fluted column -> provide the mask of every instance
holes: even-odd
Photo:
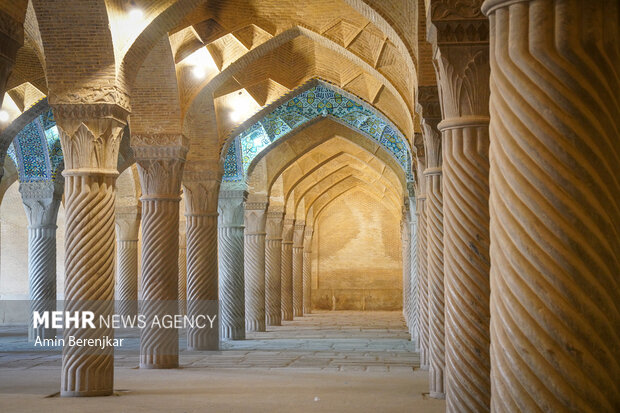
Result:
[[[21,183],[19,189],[21,193],[25,211],[28,221],[28,265],[29,297],[31,308],[31,315],[33,311],[43,312],[56,310],[56,225],[58,210],[62,196],[63,186],[62,182],[45,181]],[[56,332],[55,328],[47,328],[39,325],[35,330],[31,321],[29,332],[29,341],[39,339],[55,338]]]
[[[418,259],[418,232],[417,228],[418,222],[418,216],[416,206],[415,192],[412,183],[408,183],[409,195],[409,210],[410,216],[409,223],[410,249],[409,253],[410,261],[410,270],[409,277],[410,281],[409,295],[410,299],[409,312],[409,333],[414,346],[415,351],[420,351],[419,318],[419,300]]]
[[[112,316],[114,309],[115,191],[114,187],[117,175],[116,164],[120,139],[128,115],[127,111],[119,106],[111,104],[84,105],[56,104],[52,106],[59,131],[64,158],[66,228],[65,235],[65,311],[93,311],[95,318]],[[103,349],[80,346],[64,346],[62,360],[61,396],[100,396],[113,394],[113,348],[107,347]],[[72,335],[76,340],[103,339],[114,335],[113,329],[97,324],[95,328],[65,328],[63,332],[66,341]]]
[[[245,297],[245,325],[246,331],[265,331],[265,234],[266,214],[267,202],[246,202],[245,207],[244,259]]]
[[[138,249],[139,231],[141,212],[138,205],[129,207],[120,207],[116,209],[117,262],[116,291],[116,312],[123,316],[136,316],[138,313]]]
[[[293,243],[294,219],[285,218],[283,223],[282,238],[281,272],[281,305],[282,321],[288,321],[293,320]]]
[[[313,227],[307,224],[304,231],[303,250],[303,267],[302,271],[303,277],[303,314],[311,314],[311,266],[312,262],[311,249],[311,244],[313,232]]]
[[[409,230],[408,214],[409,213],[407,208],[403,207],[401,219],[401,245],[402,267],[402,301],[403,305],[402,312],[407,326],[409,329],[410,299],[409,295],[410,291],[410,257]]]
[[[244,205],[246,192],[242,190],[221,190],[219,197],[218,239],[219,251],[219,272],[220,288],[219,292],[220,304],[220,319],[221,339],[245,340],[245,305],[244,282]]]
[[[154,325],[153,321],[156,317],[160,319],[167,316],[173,316],[178,313],[179,207],[182,174],[189,141],[182,135],[131,135],[131,145],[137,162],[142,192],[142,251],[140,313],[146,317],[146,324],[141,330],[140,353],[140,368],[154,368],[161,369],[178,367],[178,330],[174,328],[166,328]]]
[[[265,256],[265,289],[266,325],[273,326],[281,325],[281,269],[283,212],[276,210],[270,210],[267,212],[266,225]]]
[[[490,136],[491,337],[492,411],[616,412],[620,411],[620,184],[620,36],[619,5],[617,1],[593,0],[520,1],[486,1],[482,9],[490,18],[491,113]]]
[[[303,316],[303,239],[305,226],[305,222],[297,220],[294,225],[292,253],[292,270],[293,292],[293,316],[299,317]]]
[[[418,102],[421,107],[422,125],[424,132],[424,137],[426,157],[426,169],[423,174],[427,179],[426,217],[427,221],[427,240],[429,315],[429,354],[430,396],[434,398],[445,398],[444,372],[445,368],[444,290],[443,239],[443,212],[441,154],[441,141],[437,128],[441,115],[436,87],[418,87]]]
[[[185,229],[186,225],[185,219],[179,222],[179,244],[178,267],[178,292],[179,314],[186,315],[187,313],[187,260],[186,233]]]
[[[428,242],[427,235],[426,202],[427,180],[423,173],[426,168],[426,163],[424,143],[422,134],[416,133],[414,137],[414,144],[417,152],[416,175],[418,181],[416,203],[416,211],[418,219],[417,233],[418,237],[418,271],[419,311],[420,359],[420,368],[427,371],[429,367],[429,312],[427,249]]]
[[[209,327],[196,325],[187,329],[187,342],[188,350],[219,350],[220,318],[218,295],[219,286],[218,275],[218,243],[217,218],[218,198],[220,183],[220,174],[218,170],[218,165],[205,165],[199,162],[188,162],[184,171],[183,186],[185,197],[185,204],[187,255],[187,312],[189,317],[209,316],[213,323],[209,323]]]
[[[445,298],[446,403],[448,412],[488,412],[490,408],[489,297],[489,193],[488,177],[489,71],[488,21],[475,3],[454,9],[449,17],[445,13],[446,0],[432,2],[430,10],[432,36],[443,116],[438,128],[442,134]],[[455,38],[454,34],[460,28],[465,35]]]

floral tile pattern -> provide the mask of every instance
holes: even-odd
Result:
[[[358,98],[320,80],[313,86],[305,90],[278,106],[262,118],[238,133],[230,145],[225,158],[224,181],[239,181],[245,178],[249,166],[256,156],[272,143],[299,127],[319,117],[332,117],[364,134],[384,147],[399,163],[405,171],[408,179],[412,179],[411,168],[411,156],[404,137],[393,124],[371,107]]]

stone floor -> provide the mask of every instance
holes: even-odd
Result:
[[[0,327],[0,412],[32,411],[59,412],[87,411],[92,412],[263,412],[298,412],[309,411],[334,412],[445,412],[445,402],[428,398],[427,389],[428,372],[419,370],[419,355],[413,351],[401,314],[397,312],[318,312],[277,327],[270,327],[268,332],[249,334],[247,340],[225,342],[220,352],[180,352],[181,368],[173,370],[138,370],[137,340],[116,355],[115,383],[116,397],[71,399],[55,397],[58,391],[61,365],[59,349],[35,351],[24,339],[25,329],[21,327]],[[185,341],[181,337],[181,349]]]

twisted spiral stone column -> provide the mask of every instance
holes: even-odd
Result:
[[[265,295],[266,317],[266,325],[273,326],[281,325],[281,267],[282,245],[282,229],[283,213],[280,211],[268,211],[266,221],[265,260]]]
[[[410,188],[409,209],[411,218],[409,223],[410,245],[410,302],[409,325],[409,331],[414,347],[414,351],[420,351],[420,339],[419,330],[420,328],[419,305],[418,254],[418,232],[417,227],[418,215],[416,209],[416,204],[414,196],[413,188]]]
[[[303,236],[305,227],[305,223],[296,221],[294,227],[292,254],[292,270],[293,292],[293,316],[299,317],[303,316]]]
[[[219,292],[220,306],[220,327],[222,339],[245,340],[245,314],[244,279],[244,204],[246,193],[242,191],[228,190],[221,190],[219,200],[218,236],[219,254],[219,270],[220,288]]]
[[[409,321],[410,311],[410,255],[409,232],[409,225],[407,217],[408,211],[404,207],[401,219],[401,240],[402,262],[402,292],[403,306],[402,310],[407,327],[410,327]]]
[[[85,105],[55,104],[53,109],[59,132],[65,163],[65,212],[66,216],[65,239],[65,311],[72,312],[92,311],[95,319],[110,317],[114,310],[115,189],[117,157],[120,139],[128,113],[124,108],[116,105]],[[113,394],[113,347],[63,346],[60,396],[101,396]],[[63,331],[65,342],[71,337],[81,340],[114,338],[114,330],[96,322],[96,328],[77,328],[73,325]]]
[[[427,168],[425,174],[428,180],[428,191],[427,196],[428,208],[427,221],[428,255],[429,315],[429,350],[430,396],[436,398],[445,398],[444,381],[445,355],[444,304],[443,244],[443,207],[441,173],[441,168]]]
[[[302,271],[303,275],[303,314],[311,314],[311,266],[312,262],[311,249],[311,245],[313,230],[312,226],[306,224],[303,245],[303,267]]]
[[[146,324],[141,330],[140,353],[140,368],[155,369],[178,368],[178,329],[156,324],[155,320],[162,320],[166,317],[174,317],[179,311],[178,301],[179,253],[179,211],[181,180],[188,144],[187,139],[182,135],[132,135],[131,142],[137,163],[142,191],[142,256],[141,279],[141,300],[140,313],[145,316]]]
[[[117,208],[116,217],[117,251],[116,303],[116,310],[119,315],[126,316],[136,316],[138,313],[138,240],[140,221],[140,211],[135,207],[125,207],[121,208]]]
[[[265,331],[265,237],[266,211],[267,203],[259,202],[247,202],[245,206],[245,227],[244,250],[245,297],[245,325],[246,331]]]
[[[213,322],[213,326],[209,321],[209,328],[197,326],[188,328],[187,344],[189,350],[219,350],[219,331],[220,319],[218,300],[218,266],[217,199],[220,185],[219,172],[205,170],[195,171],[186,169],[184,175],[184,189],[186,212],[187,270],[187,309],[189,317],[209,316]],[[195,168],[197,167],[190,161],[186,167]]]
[[[63,188],[62,181],[56,184],[50,180],[40,182],[26,182],[20,184],[20,190],[28,222],[28,264],[29,296],[32,315],[36,311],[40,313],[56,310],[56,227],[57,215]],[[55,338],[56,332],[55,328],[46,328],[40,325],[35,329],[31,319],[29,330],[29,342],[38,339]]]
[[[442,146],[444,241],[445,326],[445,350],[446,362],[445,379],[447,412],[486,412],[490,411],[489,298],[489,191],[488,178],[489,166],[488,153],[489,93],[488,22],[475,2],[456,9],[447,17],[440,1],[431,6],[431,31],[436,30],[434,38],[436,67],[444,119],[437,125],[442,134]],[[455,39],[453,34],[460,29],[466,34]]]
[[[490,363],[489,348],[490,344],[489,327],[490,320],[489,301],[490,294],[489,275],[490,261],[489,257],[488,172],[488,118],[482,118],[479,123],[471,120],[457,121],[443,121],[440,125],[443,135],[444,260],[446,315],[445,325],[446,333],[446,382],[447,404],[450,411],[462,411],[481,412],[490,410]]]
[[[491,334],[491,365],[492,411],[620,412],[620,262],[620,180],[620,101],[619,2],[599,0],[585,2],[573,0],[511,2],[494,0],[485,2],[482,9],[490,18],[491,110],[490,138]]]
[[[293,320],[293,237],[294,219],[285,218],[283,225],[282,238],[281,272],[281,305],[282,321],[288,321]]]
[[[179,224],[180,233],[179,234],[179,244],[178,267],[178,300],[179,314],[183,315],[187,314],[187,259],[186,236],[185,230],[186,222],[182,220]]]
[[[420,368],[423,370],[429,370],[429,309],[428,280],[427,249],[428,242],[427,239],[427,224],[425,207],[426,199],[426,195],[419,195],[417,199],[418,210],[419,212],[418,239],[418,267],[419,281],[418,283],[420,295],[419,305],[420,323]],[[427,180],[423,176],[421,180]]]

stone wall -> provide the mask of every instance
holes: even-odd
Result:
[[[313,308],[324,310],[397,310],[402,308],[402,268],[399,211],[391,211],[378,200],[364,191],[353,189],[330,204],[320,213],[316,223],[313,243],[312,288],[311,295]]]

